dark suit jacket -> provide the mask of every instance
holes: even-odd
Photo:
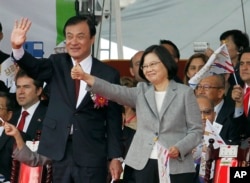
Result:
[[[2,62],[3,62],[9,57],[11,56],[5,53],[0,50],[0,64],[2,64]]]
[[[74,128],[72,139],[73,149],[73,157],[76,163],[82,166],[98,167],[107,165],[107,158],[109,159],[122,156],[122,144],[121,140],[122,136],[122,127],[121,107],[117,104],[111,101],[109,101],[107,106],[97,109],[95,108],[89,92],[87,92],[80,105],[76,108],[74,80],[72,79],[70,74],[73,66],[71,58],[67,53],[51,55],[49,59],[44,59],[40,60],[36,59],[26,52],[22,58],[16,62],[24,69],[35,78],[46,81],[48,84],[50,99],[46,116],[43,123],[43,128],[38,153],[57,161],[61,160],[64,156],[71,125],[73,124]],[[113,83],[119,83],[119,72],[107,65],[94,58],[93,59],[91,74],[97,76]]]
[[[242,121],[244,123],[243,127],[244,131],[243,129],[244,133],[244,136],[247,140],[246,139],[246,143],[248,139],[249,141],[250,137],[250,109],[249,107],[248,116],[244,119],[246,120]]]
[[[220,135],[227,145],[228,144],[239,144],[241,139],[241,135],[243,134],[242,128],[243,122],[245,119],[245,118],[244,114],[236,118],[232,117],[234,116],[235,106],[229,101],[225,98],[224,99],[224,103],[215,121],[223,126],[221,130]]]
[[[4,175],[7,180],[9,180],[11,171],[11,165],[12,159],[11,157],[13,149],[14,140],[12,137],[8,136],[3,132],[2,136],[0,138],[0,173]],[[35,111],[33,115],[26,133],[22,134],[25,141],[26,140],[31,140],[35,139],[37,130],[41,130],[42,128],[42,122],[44,118],[47,108],[43,103],[40,103]],[[10,122],[14,125],[16,125],[21,114],[21,109],[17,109],[19,110],[15,111]]]

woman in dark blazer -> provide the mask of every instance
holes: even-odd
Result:
[[[173,79],[177,71],[177,66],[170,54],[164,47],[157,45],[153,45],[146,49],[142,57],[139,74],[147,82],[140,82],[137,87],[131,88],[115,85],[93,76],[84,72],[80,66],[74,67],[71,72],[72,78],[84,80],[88,85],[91,92],[99,94],[123,105],[131,106],[136,109],[137,117],[137,130],[125,160],[126,164],[135,170],[136,183],[155,183],[159,182],[156,142],[168,149],[170,176],[171,183],[192,182],[195,170],[191,150],[198,145],[202,136],[202,126],[200,113],[193,90],[189,87],[185,85],[176,83]]]

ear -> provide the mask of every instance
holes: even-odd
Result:
[[[238,50],[238,54],[239,54],[243,51],[243,47],[241,45]]]
[[[222,89],[219,89],[219,95],[218,93],[219,97],[220,98],[224,98],[225,93],[225,89],[224,88],[220,88]]]
[[[1,41],[3,37],[3,33],[1,31],[0,33],[0,41]]]
[[[135,76],[135,75],[132,68],[130,67],[129,69],[130,73],[134,78]]]
[[[14,111],[8,111],[7,116],[7,121],[8,121],[12,118],[13,112]]]
[[[92,36],[91,39],[92,46],[94,44],[95,40],[95,36]]]
[[[37,96],[41,96],[43,89],[44,88],[40,87],[37,89]]]

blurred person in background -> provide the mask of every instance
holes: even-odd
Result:
[[[205,65],[208,59],[208,58],[205,54],[201,53],[197,53],[193,54],[187,61],[184,69],[184,78],[183,83],[187,85],[189,85],[188,81]]]

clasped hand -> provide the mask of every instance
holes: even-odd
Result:
[[[232,99],[236,102],[236,106],[239,107],[243,105],[244,92],[243,88],[239,85],[235,85],[233,88],[231,98],[232,96]]]
[[[80,65],[80,64],[77,63],[71,70],[71,75],[72,79],[82,80],[85,73],[84,72]]]

